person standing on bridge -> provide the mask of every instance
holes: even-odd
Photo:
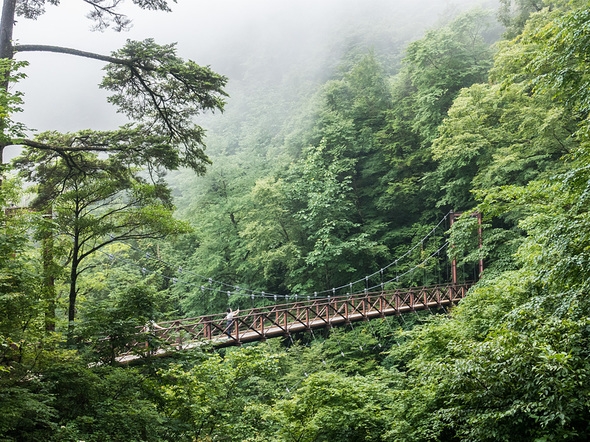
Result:
[[[225,316],[226,322],[226,327],[225,332],[231,339],[231,328],[233,327],[234,321],[234,316],[238,314],[239,313],[239,309],[238,308],[235,312],[230,309],[232,308],[228,308],[227,311],[226,318]]]

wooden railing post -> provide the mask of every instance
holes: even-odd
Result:
[[[287,313],[285,310],[283,313],[284,325],[284,329],[287,330],[288,330]]]
[[[344,313],[347,323],[349,320],[349,304],[346,300],[344,306]]]
[[[204,333],[206,338],[208,339],[212,339],[212,335],[211,324],[210,319],[207,319],[205,323],[205,331]]]

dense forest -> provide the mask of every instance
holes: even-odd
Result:
[[[179,57],[175,45],[158,45],[154,40],[132,41],[110,55],[91,55],[107,63],[101,88],[110,93],[109,101],[131,121],[116,130],[46,131],[31,137],[18,118],[24,102],[17,83],[26,73],[27,63],[14,56],[46,48],[2,42],[1,146],[22,145],[22,154],[3,166],[0,187],[0,435],[1,441],[512,441],[587,440],[590,434],[590,235],[590,5],[584,0],[502,0],[474,8],[470,1],[448,10],[422,30],[405,25],[343,30],[329,47],[282,71],[262,72],[253,60],[248,73],[238,80]],[[395,285],[407,287],[447,281],[450,260],[458,262],[465,279],[478,279],[466,298],[450,310],[412,313],[230,348],[207,346],[161,358],[141,349],[135,364],[120,364],[115,356],[148,338],[153,349],[161,345],[145,324],[276,303],[278,298],[333,290],[372,275],[396,261],[416,244],[422,244],[394,271],[404,273],[447,242],[453,245]],[[127,27],[127,17],[99,1],[89,0],[97,27]],[[12,13],[30,19],[42,14],[44,1],[22,1]],[[450,212],[464,213],[451,228],[446,223],[431,242],[419,243]],[[166,0],[133,2],[147,9],[168,9]],[[481,213],[482,225],[470,214]]]

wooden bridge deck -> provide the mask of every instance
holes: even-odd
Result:
[[[401,289],[378,292],[353,294],[323,298],[315,298],[278,305],[242,310],[235,317],[231,330],[226,330],[225,313],[170,321],[160,323],[159,328],[149,331],[158,343],[158,348],[149,351],[154,355],[164,355],[205,345],[220,347],[236,345],[318,329],[335,326],[433,308],[437,309],[456,304],[464,298],[471,284],[463,283]],[[119,362],[125,363],[141,357],[141,349],[148,347],[145,343],[138,345],[138,354],[127,354],[118,358]]]

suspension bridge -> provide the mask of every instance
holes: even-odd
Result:
[[[316,299],[312,298],[300,301],[250,309],[239,312],[228,325],[225,313],[163,322],[143,331],[154,337],[157,343],[157,348],[149,348],[147,341],[139,344],[137,349],[150,352],[150,354],[163,356],[176,351],[186,350],[208,344],[218,348],[284,336],[363,321],[422,310],[441,309],[454,305],[464,298],[473,283],[450,283],[429,286],[374,292],[368,292]],[[118,358],[119,362],[128,362],[141,357],[137,354],[127,354]]]

